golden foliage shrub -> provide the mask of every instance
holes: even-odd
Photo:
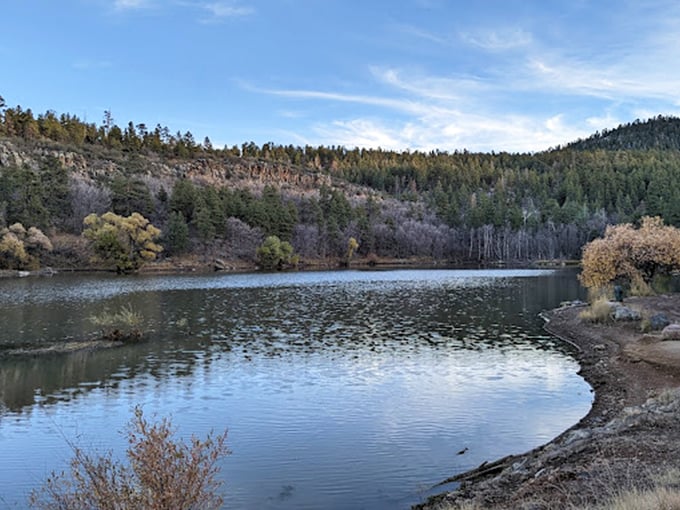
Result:
[[[607,227],[603,238],[592,241],[584,247],[582,261],[583,271],[579,277],[582,284],[588,288],[596,288],[608,285],[618,280],[628,282],[631,287],[631,292],[638,294],[647,294],[651,292],[650,283],[655,274],[674,271],[680,268],[680,229],[665,225],[660,217],[642,217],[640,229],[635,229],[630,223]]]

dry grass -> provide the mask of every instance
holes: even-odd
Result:
[[[133,310],[130,305],[124,305],[116,312],[111,312],[105,310],[97,315],[88,317],[90,322],[101,329],[101,337],[106,340],[129,342],[135,342],[140,340],[142,335],[140,328],[143,321],[142,315],[138,312]]]
[[[607,297],[601,296],[591,302],[590,307],[580,312],[579,317],[584,320],[599,323],[608,323],[611,319],[612,305]]]
[[[432,507],[432,510],[496,510],[505,509],[522,510],[526,509],[539,510],[680,510],[680,469],[674,468],[659,472],[652,473],[646,470],[639,471],[633,467],[621,478],[617,476],[613,467],[606,462],[600,466],[602,477],[588,482],[577,492],[562,486],[553,487],[561,496],[556,498],[547,493],[540,493],[519,501],[515,500],[508,506],[502,504],[490,506],[470,501],[455,504],[449,503],[440,503]],[[675,392],[669,391],[669,397]]]
[[[659,488],[643,491],[635,489],[625,492],[611,499],[607,502],[600,506],[592,507],[582,510],[680,510],[680,490],[663,487]]]
[[[601,504],[593,506],[583,506],[558,504],[557,507],[547,502],[541,502],[534,500],[516,503],[507,508],[519,509],[528,508],[537,509],[537,508],[554,510],[558,508],[566,510],[680,510],[680,489],[661,486],[656,488],[648,490],[632,489],[613,496],[605,496],[606,500]],[[433,508],[433,510],[489,510],[487,506],[473,502],[466,502],[459,504],[442,504]],[[506,508],[497,506],[493,509]]]

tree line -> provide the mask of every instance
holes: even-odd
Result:
[[[246,143],[221,149],[213,147],[208,138],[198,144],[191,133],[173,133],[159,125],[153,129],[131,122],[121,129],[108,111],[100,124],[82,122],[76,116],[49,111],[35,116],[30,109],[0,107],[0,135],[30,152],[47,142],[83,154],[87,160],[112,158],[123,162],[116,170],[90,181],[74,175],[51,155],[38,157],[39,165],[0,167],[0,227],[15,223],[77,234],[83,231],[82,220],[89,214],[111,212],[125,217],[138,212],[160,228],[166,256],[196,251],[237,258],[252,258],[266,237],[275,236],[287,243],[303,258],[344,257],[350,237],[358,243],[358,256],[425,257],[455,261],[523,261],[544,258],[579,258],[582,245],[601,235],[608,224],[637,221],[644,216],[661,216],[669,225],[680,225],[680,192],[674,184],[680,176],[680,153],[672,142],[680,140],[680,119],[660,117],[596,134],[588,140],[534,154],[401,151],[370,149]],[[314,171],[330,176],[334,185],[303,192],[272,181],[263,186],[232,187],[230,180],[209,185],[179,175],[170,183],[150,174],[148,169],[154,157],[169,165],[206,161],[225,167],[241,162],[285,165],[295,172]],[[631,139],[634,132],[637,142],[629,147],[620,140]]]

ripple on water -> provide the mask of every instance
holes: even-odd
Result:
[[[10,501],[69,455],[64,436],[105,448],[124,449],[124,438],[115,431],[122,430],[137,403],[150,413],[170,414],[183,435],[229,428],[229,444],[233,454],[222,463],[229,508],[406,508],[436,481],[490,459],[531,448],[562,431],[588,411],[590,395],[565,347],[542,334],[536,314],[580,293],[574,275],[566,279],[548,272],[514,272],[406,271],[366,273],[353,271],[340,273],[108,279],[61,278],[14,289],[24,302],[0,292],[0,303],[14,315],[24,338],[43,330],[57,317],[71,316],[74,309],[84,316],[102,308],[128,302],[145,315],[154,334],[148,343],[106,352],[2,365],[0,390],[0,451],[4,451],[0,475],[0,496]],[[76,335],[85,322],[65,321],[60,335]]]

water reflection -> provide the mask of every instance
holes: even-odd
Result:
[[[0,360],[0,448],[4,452],[0,486],[27,486],[25,473],[16,479],[17,465],[45,454],[38,447],[56,448],[53,427],[76,420],[79,433],[91,434],[122,427],[135,402],[164,414],[173,414],[181,429],[197,433],[228,425],[233,456],[225,462],[230,507],[301,508],[392,508],[416,501],[420,490],[452,473],[505,454],[527,449],[548,440],[586,413],[591,398],[564,346],[542,333],[537,313],[581,294],[573,272],[519,272],[399,271],[185,277],[77,278],[0,282],[0,303],[6,310],[0,343],[40,342],[50,338],[93,334],[87,316],[128,303],[145,316],[151,338],[144,344],[109,350],[39,358]],[[21,439],[26,432],[52,440],[36,446]],[[470,448],[464,457],[453,454],[462,447]],[[118,448],[116,440],[106,439],[106,443]]]

